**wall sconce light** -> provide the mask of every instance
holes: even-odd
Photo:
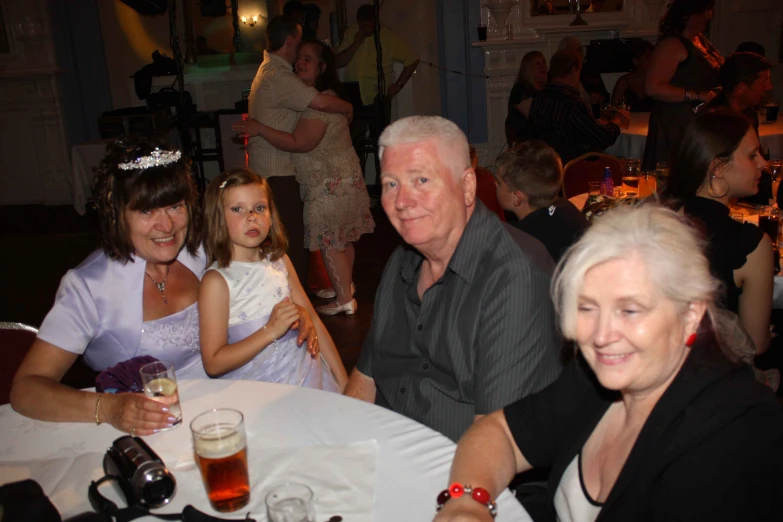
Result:
[[[250,19],[246,16],[241,16],[241,20],[243,24],[253,26],[259,21],[259,15],[253,15]]]

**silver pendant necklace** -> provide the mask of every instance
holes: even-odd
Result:
[[[169,304],[165,295],[165,287],[168,275],[168,273],[161,282],[156,281],[152,276],[145,271],[145,275],[153,282],[158,290],[162,296],[164,304]]]

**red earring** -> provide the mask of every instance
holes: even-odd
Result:
[[[687,339],[685,343],[686,347],[691,347],[695,344],[697,337],[696,333],[692,333]]]

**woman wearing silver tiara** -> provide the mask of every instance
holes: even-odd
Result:
[[[63,278],[53,306],[41,326],[37,338],[15,376],[11,393],[11,404],[16,411],[33,418],[54,421],[110,423],[119,430],[138,435],[146,435],[168,427],[173,421],[164,406],[137,393],[101,394],[74,390],[58,382],[81,353],[93,369],[101,371],[132,358],[148,355],[173,362],[179,379],[206,378],[200,355],[197,300],[205,259],[200,243],[200,213],[196,208],[197,195],[186,160],[179,151],[161,149],[148,142],[133,143],[122,141],[107,146],[107,157],[97,171],[93,193],[100,221],[100,247]],[[308,315],[300,332],[300,336],[311,328]]]

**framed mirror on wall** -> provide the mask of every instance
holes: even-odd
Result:
[[[248,63],[260,63],[266,42],[264,31],[268,21],[267,0],[182,0],[186,26],[190,33],[184,37],[185,55],[189,63],[197,63],[199,68]]]
[[[585,13],[606,13],[622,11],[624,0],[530,0],[530,16],[572,15],[578,12]]]

